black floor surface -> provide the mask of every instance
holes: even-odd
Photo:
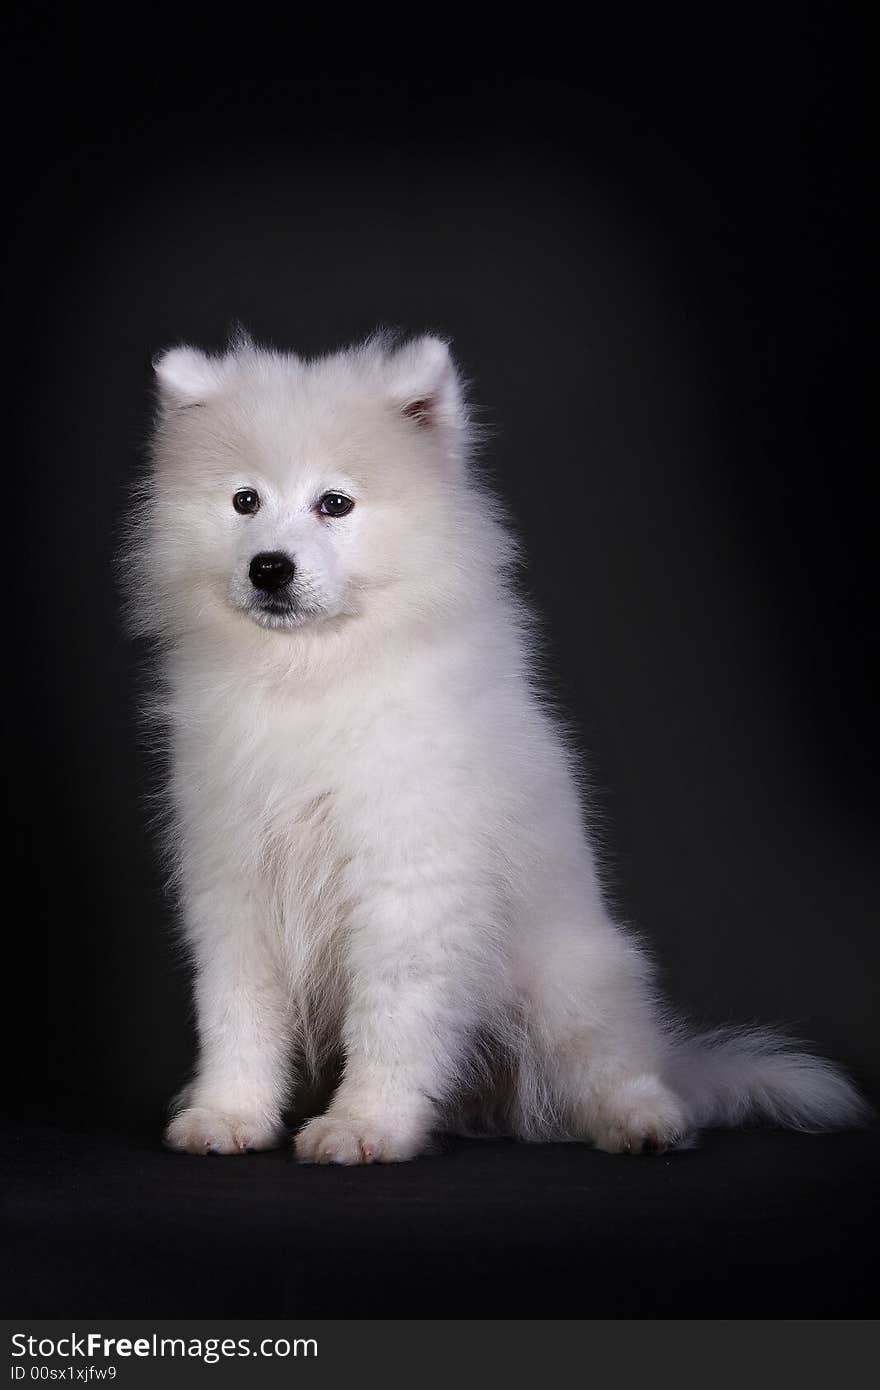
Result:
[[[874,1315],[880,1131],[809,1137],[770,1131],[709,1134],[695,1151],[657,1157],[610,1158],[579,1145],[540,1146],[456,1140],[442,1155],[407,1165],[356,1169],[298,1167],[286,1152],[230,1158],[195,1158],[167,1153],[155,1138],[43,1129],[12,1129],[3,1144],[8,1168],[4,1313],[18,1317],[593,1317],[853,1317]]]

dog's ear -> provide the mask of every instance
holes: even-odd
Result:
[[[227,367],[225,359],[211,358],[199,350],[188,346],[178,346],[160,353],[153,361],[161,404],[169,409],[201,405],[218,393],[222,386]]]
[[[388,360],[391,401],[398,413],[416,427],[428,431],[458,429],[464,422],[462,393],[458,374],[446,342],[434,336],[424,336],[406,343],[392,353]]]

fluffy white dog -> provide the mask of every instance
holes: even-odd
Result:
[[[161,677],[154,710],[170,737],[171,849],[194,972],[200,1052],[195,1078],[178,1100],[165,1138],[177,1150],[231,1154],[278,1145],[295,1078],[341,1048],[343,1075],[327,1112],[303,1126],[294,1142],[301,1161],[350,1164],[411,1159],[442,1129],[509,1133],[529,1140],[578,1138],[611,1152],[636,1153],[685,1143],[699,1127],[760,1119],[804,1129],[846,1126],[862,1118],[864,1105],[841,1071],[766,1031],[729,1030],[689,1037],[659,1005],[644,950],[608,914],[585,824],[572,753],[534,682],[528,617],[509,582],[514,543],[468,459],[471,434],[459,377],[445,343],[429,336],[400,344],[380,334],[362,345],[314,362],[258,348],[241,336],[221,358],[179,346],[156,360],[160,404],[151,470],[133,511],[127,558],[131,615],[137,629],[158,639]]]

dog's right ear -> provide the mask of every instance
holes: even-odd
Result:
[[[201,405],[219,392],[222,386],[227,366],[225,359],[211,358],[199,350],[188,346],[179,346],[160,353],[153,361],[161,405],[168,410]]]

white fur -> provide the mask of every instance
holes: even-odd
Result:
[[[156,362],[160,399],[153,467],[134,509],[125,561],[132,622],[159,643],[161,677],[153,712],[168,731],[171,753],[169,850],[180,890],[184,932],[195,970],[200,1050],[196,1076],[179,1101],[166,1138],[178,1149],[229,1153],[276,1144],[298,1071],[317,1068],[341,1044],[345,1073],[328,1111],[301,1129],[295,1145],[302,1161],[350,1163],[413,1158],[441,1127],[512,1133],[528,1139],[582,1137],[613,1153],[682,1143],[700,1124],[737,1124],[756,1117],[809,1129],[849,1125],[863,1116],[862,1102],[840,1071],[766,1033],[742,1031],[689,1039],[658,1006],[647,956],[605,907],[567,740],[535,686],[527,617],[509,579],[515,544],[468,458],[471,432],[457,374],[445,344],[430,336],[399,346],[381,334],[357,348],[312,362],[256,348],[242,336],[221,359],[178,347]],[[260,610],[247,570],[254,553],[283,550],[297,563],[292,609],[278,614]],[[316,501],[332,489],[356,502],[350,515],[332,520],[315,514]],[[242,517],[232,507],[233,492],[248,487],[261,494],[260,512]]]

